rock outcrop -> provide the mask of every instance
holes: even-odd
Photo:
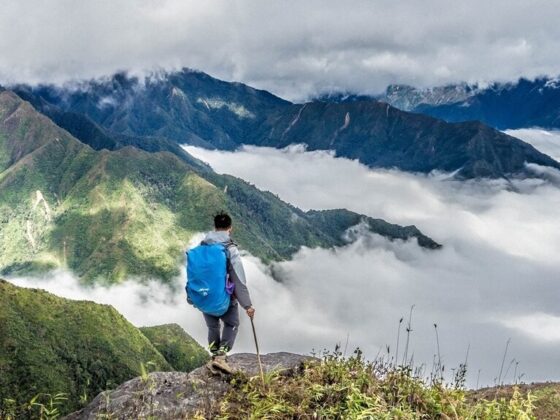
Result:
[[[210,374],[212,373],[204,366],[189,373],[177,372],[155,372],[142,377],[136,378],[124,383],[114,390],[101,393],[85,408],[66,417],[69,420],[87,420],[100,418],[123,419],[141,419],[146,418],[169,419],[190,418],[198,413],[206,418],[212,412],[213,404],[217,401],[228,391],[230,385],[228,376]],[[311,357],[290,353],[281,352],[262,355],[263,369],[267,372],[277,370],[291,372]],[[255,354],[242,353],[229,356],[228,362],[234,369],[242,372],[250,377],[259,375],[259,368]]]

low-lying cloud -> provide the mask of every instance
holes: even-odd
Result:
[[[470,345],[468,383],[475,387],[480,368],[480,385],[493,383],[498,374],[506,342],[511,337],[506,362],[519,361],[518,373],[525,372],[524,380],[560,380],[560,310],[557,302],[560,295],[560,220],[557,215],[560,198],[560,188],[540,179],[507,182],[502,180],[457,182],[442,174],[418,175],[386,170],[371,170],[355,161],[335,158],[329,152],[307,152],[300,146],[282,150],[248,147],[236,152],[210,151],[188,147],[189,151],[212,165],[215,170],[239,176],[305,209],[342,207],[404,225],[413,224],[445,246],[436,252],[422,249],[413,242],[389,241],[374,234],[362,233],[354,243],[334,249],[301,249],[292,260],[267,267],[248,254],[244,258],[252,295],[257,310],[256,325],[263,351],[293,351],[307,353],[312,350],[331,349],[339,342],[350,351],[358,345],[372,359],[388,345],[394,357],[399,320],[403,316],[399,359],[403,354],[404,332],[410,307],[414,305],[410,352],[417,364],[426,363],[429,372],[436,350],[434,323],[438,325],[443,360],[449,370],[463,361]],[[12,279],[16,284],[41,287],[63,296],[112,304],[136,325],[152,325],[169,322],[178,322],[200,342],[204,342],[206,331],[200,314],[184,302],[183,277],[177,279],[174,291],[155,282],[140,286],[132,281],[107,289],[100,286],[85,290],[68,274],[60,273],[45,279]],[[244,316],[236,351],[253,351],[252,334]],[[504,380],[513,381],[513,367]],[[282,282],[273,281],[271,269]]]
[[[529,143],[542,152],[547,154],[556,160],[560,162],[560,131],[550,131],[538,128],[527,128],[523,129],[506,130],[505,133],[523,140]]]
[[[293,146],[282,150],[248,147],[232,153],[186,147],[188,151],[211,164],[216,171],[236,175],[278,195],[283,199],[302,208],[345,208],[400,224],[413,224],[445,246],[440,252],[424,251],[411,243],[390,242],[368,234],[354,244],[334,251],[303,249],[292,261],[281,264],[286,285],[301,299],[344,331],[349,331],[354,344],[364,347],[370,352],[385,343],[394,345],[398,320],[414,304],[414,351],[416,359],[429,362],[434,351],[434,323],[438,323],[447,363],[458,364],[470,343],[471,368],[481,369],[481,378],[489,384],[497,374],[497,365],[509,337],[513,338],[507,356],[518,360],[530,379],[559,379],[560,312],[557,302],[560,292],[560,220],[557,215],[560,198],[560,189],[552,183],[539,179],[515,180],[455,181],[442,174],[419,175],[390,170],[372,170],[354,161],[336,158],[329,151],[306,152],[302,146]],[[524,131],[526,136],[532,134],[538,147],[538,132]],[[554,156],[552,142],[547,152]]]

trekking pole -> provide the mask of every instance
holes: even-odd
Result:
[[[260,371],[261,381],[262,379],[263,386],[265,386],[265,382],[263,369],[261,361],[258,343],[256,332],[253,320],[253,318],[250,318],[251,322],[254,339],[255,343],[256,349],[257,358]]]

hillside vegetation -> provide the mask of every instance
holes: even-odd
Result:
[[[141,327],[140,330],[151,342],[158,351],[163,355],[166,360],[175,370],[183,372],[188,372],[206,363],[209,359],[208,353],[202,350],[201,346],[187,333],[178,324],[166,324],[157,326]]]
[[[537,383],[501,386],[499,387],[485,388],[469,392],[468,396],[469,400],[474,401],[485,399],[503,399],[507,400],[511,399],[514,394],[518,393],[525,398],[530,395],[534,405],[533,413],[537,419],[556,420],[560,420],[560,383],[554,383]]]
[[[350,357],[344,357],[337,352],[324,355],[320,361],[309,361],[294,372],[269,372],[262,383],[258,378],[249,378],[241,372],[232,380],[230,389],[221,403],[216,408],[218,418],[229,419],[245,418],[294,419],[468,419],[486,420],[509,419],[523,420],[534,419],[534,405],[536,401],[530,394],[524,396],[516,389],[508,395],[489,395],[479,398],[470,398],[470,393],[463,388],[463,379],[457,375],[453,384],[446,384],[437,378],[426,380],[420,377],[409,366],[395,366],[382,361],[370,362],[363,359],[359,349]]]
[[[212,216],[219,210],[229,210],[235,221],[235,238],[243,248],[266,261],[287,259],[302,246],[312,247],[342,245],[344,231],[363,220],[370,221],[370,230],[392,239],[418,238],[421,246],[437,248],[438,244],[413,227],[405,228],[345,211],[328,211],[329,219],[335,221],[334,227],[325,228],[316,212],[306,213],[280,200],[271,193],[263,192],[237,178],[218,174],[186,153],[178,155],[168,151],[150,152],[127,146],[113,150],[96,150],[78,140],[10,91],[0,92],[0,273],[7,274],[37,273],[61,267],[69,269],[86,281],[118,282],[130,277],[143,279],[156,278],[167,282],[179,274],[185,248],[195,233],[211,229]]]
[[[64,398],[60,405],[61,412],[68,412],[79,407],[103,390],[114,387],[125,381],[141,374],[143,369],[158,370],[173,370],[172,364],[179,360],[188,360],[191,368],[202,365],[208,354],[203,348],[191,340],[185,343],[180,342],[183,338],[175,327],[173,332],[177,335],[173,358],[168,362],[153,343],[111,306],[84,301],[75,301],[61,298],[41,290],[20,288],[0,279],[0,415],[10,407],[22,407],[38,395],[38,401],[44,401],[44,394],[55,395],[63,392]]]

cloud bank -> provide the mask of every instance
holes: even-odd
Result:
[[[434,342],[433,323],[437,323],[445,342],[447,362],[458,363],[471,344],[471,366],[482,369],[481,377],[490,384],[497,374],[496,366],[508,338],[513,338],[509,357],[515,357],[531,379],[560,379],[559,357],[554,350],[560,343],[560,313],[556,302],[560,292],[560,219],[556,216],[560,200],[560,189],[549,182],[535,179],[510,182],[500,180],[459,182],[448,179],[445,174],[417,175],[385,170],[371,170],[355,161],[335,158],[328,152],[307,152],[299,145],[282,150],[246,147],[236,153],[213,151],[188,147],[188,151],[211,164],[216,171],[231,173],[279,195],[282,199],[304,208],[346,208],[401,224],[413,224],[445,246],[440,252],[426,252],[411,244],[390,243],[376,237],[364,236],[357,243],[335,251],[303,249],[292,262],[281,264],[286,284],[298,295],[312,300],[311,306],[325,313],[332,313],[341,329],[350,331],[355,343],[372,351],[375,345],[389,344],[396,333],[396,322],[415,303],[416,322],[414,342],[416,358],[429,362]]]
[[[436,348],[434,322],[438,325],[443,360],[448,370],[464,361],[469,346],[468,384],[475,387],[480,369],[480,385],[493,384],[498,374],[506,342],[511,337],[506,363],[516,360],[525,380],[560,380],[560,310],[557,303],[560,292],[560,220],[557,215],[560,199],[560,189],[543,180],[458,182],[449,180],[445,174],[417,175],[385,170],[371,170],[355,161],[335,158],[329,152],[307,152],[300,146],[282,150],[250,147],[237,152],[210,151],[188,147],[190,152],[208,162],[219,172],[227,172],[244,178],[303,208],[334,208],[343,207],[400,224],[414,224],[445,246],[441,251],[427,251],[410,242],[390,242],[376,235],[362,233],[354,244],[334,249],[301,249],[292,260],[267,267],[247,254],[244,259],[253,299],[257,309],[256,326],[263,351],[292,351],[308,353],[312,350],[332,349],[337,342],[350,351],[358,345],[370,359],[383,352],[388,344],[394,357],[399,321],[414,306],[410,351],[417,364],[425,363],[429,373]],[[201,315],[184,301],[183,278],[177,278],[174,290],[167,289],[156,282],[141,286],[131,281],[108,289],[100,287],[85,290],[68,274],[59,273],[44,279],[11,279],[17,284],[44,288],[60,295],[112,304],[137,326],[177,322],[203,344],[206,332]],[[246,317],[242,317],[242,325],[235,351],[253,351],[252,335]],[[514,381],[512,368],[505,380]],[[403,338],[401,334],[400,359],[403,354]]]
[[[291,99],[302,99],[320,92],[336,90],[376,93],[395,82],[426,86],[460,81],[511,80],[520,76],[557,75],[560,71],[556,40],[560,38],[560,28],[557,24],[557,4],[548,1],[498,0],[491,1],[475,0],[458,4],[443,0],[412,1],[379,1],[355,0],[351,2],[328,0],[254,2],[249,0],[198,2],[191,0],[168,0],[157,2],[142,0],[79,2],[68,0],[39,1],[35,0],[9,0],[3,2],[0,12],[0,56],[0,81],[53,82],[106,75],[118,70],[142,71],[157,68],[171,69],[185,66],[202,70],[224,79],[244,82]]]
[[[560,131],[550,131],[538,128],[524,128],[526,129],[505,130],[506,134],[516,137],[532,145],[542,152],[548,155],[560,162]]]

